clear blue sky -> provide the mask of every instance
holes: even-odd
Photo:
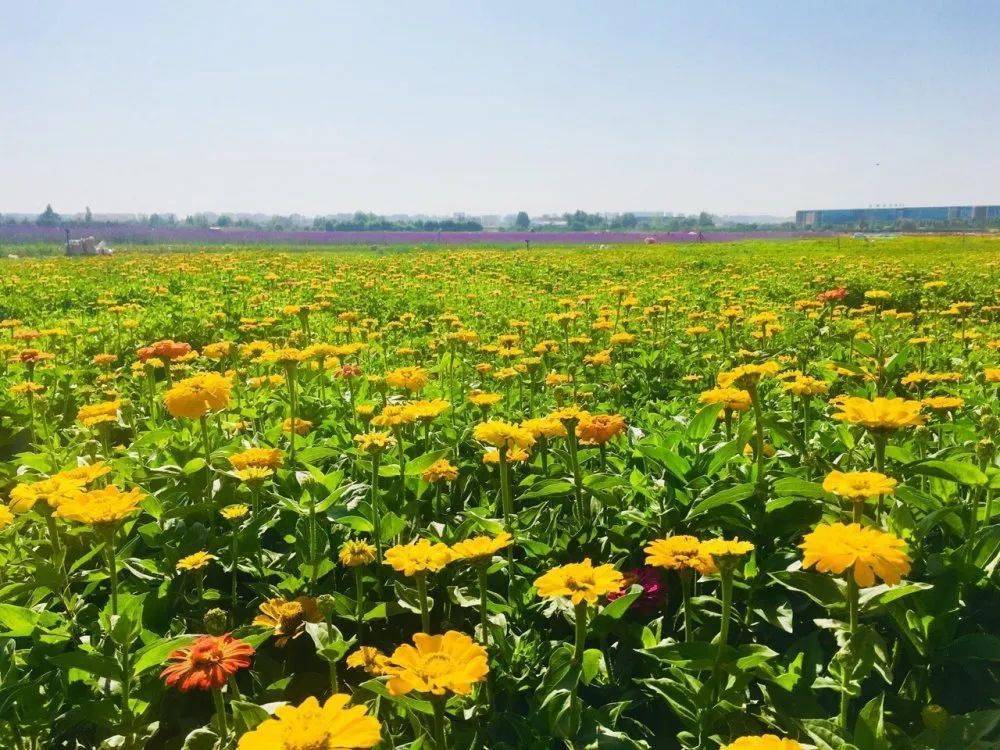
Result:
[[[48,201],[59,211],[233,211],[324,213],[359,210],[437,213],[590,210],[657,210],[789,214],[797,208],[865,206],[874,203],[932,204],[1000,201],[1000,2],[544,2],[302,2],[178,2],[11,2],[1,6],[0,211],[40,211]]]

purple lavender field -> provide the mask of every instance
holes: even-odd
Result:
[[[784,231],[754,232],[705,232],[700,236],[695,232],[454,232],[412,231],[267,231],[243,229],[211,229],[184,227],[155,228],[124,224],[91,224],[52,226],[24,225],[0,225],[0,243],[63,243],[68,228],[71,238],[90,236],[112,243],[161,244],[242,244],[301,245],[514,245],[528,241],[532,244],[641,244],[649,238],[658,243],[711,242],[725,242],[752,239],[789,239],[818,236],[823,233]]]

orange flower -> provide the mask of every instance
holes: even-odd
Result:
[[[240,669],[249,667],[255,649],[249,644],[226,633],[222,636],[201,636],[189,646],[175,650],[167,657],[171,664],[165,668],[161,674],[168,686],[175,686],[182,691],[219,689],[224,685],[229,677]]]

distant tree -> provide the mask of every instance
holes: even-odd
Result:
[[[518,212],[514,223],[514,227],[519,230],[528,230],[532,224],[529,215],[524,211]]]
[[[220,227],[228,227],[232,225],[232,218],[226,215],[220,215],[217,221],[216,225]]]
[[[55,226],[59,224],[61,220],[59,215],[52,208],[51,204],[47,204],[45,211],[38,217],[36,223],[42,226]]]
[[[92,223],[93,219],[92,213],[90,208],[88,205],[85,210],[84,221],[87,225],[88,224]]]
[[[638,218],[632,213],[625,213],[620,218],[621,227],[625,229],[633,229],[638,226]]]
[[[715,223],[713,217],[708,213],[703,211],[699,214],[697,223],[699,227],[707,228],[708,227],[714,227]]]

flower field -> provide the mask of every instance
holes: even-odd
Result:
[[[698,750],[988,750],[1000,744],[1000,479],[996,446],[1000,436],[1000,241],[989,237],[900,238],[873,243],[829,238],[699,246],[416,251],[384,254],[225,249],[195,253],[124,253],[113,258],[0,260],[0,747],[235,750],[650,748]]]

